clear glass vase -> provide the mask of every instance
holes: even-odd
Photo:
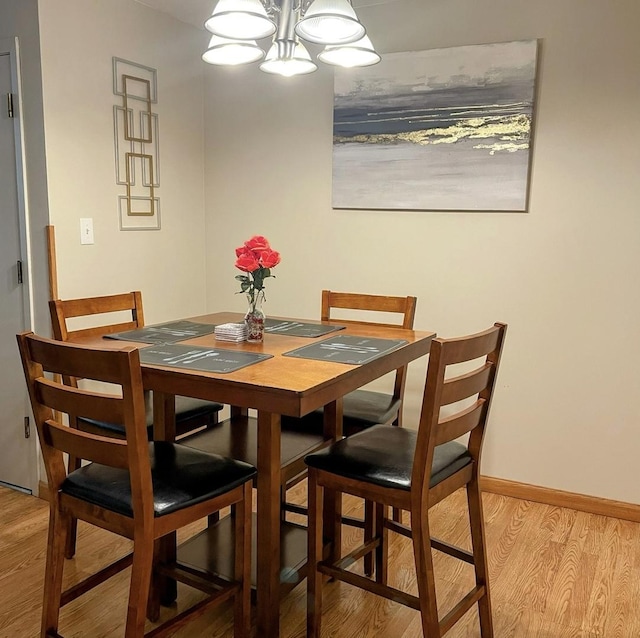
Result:
[[[258,343],[263,341],[264,335],[265,315],[263,309],[263,304],[265,299],[263,290],[254,290],[253,293],[247,293],[248,306],[248,310],[245,316],[245,321],[247,325],[247,341],[253,343]]]

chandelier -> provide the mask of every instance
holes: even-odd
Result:
[[[327,64],[348,67],[367,66],[378,63],[381,59],[374,49],[349,0],[218,0],[211,16],[205,23],[205,27],[212,35],[208,48],[202,57],[205,62],[218,65],[240,65],[262,60],[260,69],[268,73],[290,76],[311,73],[318,68],[301,40],[325,46],[317,58]],[[272,37],[272,43],[266,54],[256,40]]]

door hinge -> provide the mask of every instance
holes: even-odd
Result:
[[[24,416],[24,431],[25,439],[31,438],[30,437],[30,419],[27,415],[25,418]]]
[[[7,93],[7,112],[8,118],[14,118],[14,107],[13,94],[11,93]]]
[[[16,265],[17,267],[17,278],[18,284],[23,284],[23,268],[22,261],[18,260]]]

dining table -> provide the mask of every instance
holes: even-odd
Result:
[[[183,357],[177,356],[153,357],[153,351],[162,353],[166,344],[137,341],[141,336],[124,333],[117,338],[79,337],[74,342],[113,348],[129,345],[139,345],[144,389],[153,391],[154,439],[175,440],[175,396],[179,395],[220,402],[230,406],[228,424],[233,428],[234,420],[245,425],[250,414],[255,427],[257,479],[254,549],[255,555],[254,580],[256,608],[256,635],[262,638],[279,637],[280,596],[301,581],[306,573],[306,533],[304,527],[288,523],[282,515],[281,417],[302,417],[324,406],[323,437],[326,442],[342,437],[342,397],[428,354],[435,332],[411,330],[398,327],[334,320],[327,322],[279,317],[267,328],[262,342],[226,341],[216,338],[212,327],[243,322],[242,313],[218,312],[180,320],[180,324],[210,326],[206,333],[181,339],[170,347],[187,347]],[[177,547],[174,539],[166,541],[161,551],[167,556],[177,552],[181,563],[204,563],[203,569],[224,571],[211,547],[220,548],[221,521]],[[327,494],[325,499],[324,526],[328,552],[334,556],[340,543],[341,499],[340,494]],[[201,349],[211,358],[241,359],[241,365],[208,369],[203,354],[201,367],[192,365]],[[164,583],[163,603],[175,596],[175,584]],[[290,537],[296,539],[297,551],[285,546]]]

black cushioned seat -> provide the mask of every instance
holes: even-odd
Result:
[[[356,479],[385,487],[409,491],[411,487],[411,475],[418,432],[409,429],[383,425],[377,425],[362,432],[336,442],[330,447],[307,456],[305,461],[309,466],[348,478]],[[473,461],[465,445],[452,441],[435,447],[430,484],[433,487]]]
[[[196,419],[204,425],[207,421],[207,417],[214,424],[217,412],[223,408],[223,404],[182,396],[175,396],[176,431],[181,434],[183,430],[181,424]],[[124,437],[124,428],[122,424],[117,424],[85,418],[78,418],[79,424],[85,424],[93,428],[99,428],[114,436]],[[152,398],[150,392],[146,402],[146,419],[149,438],[153,438],[153,419]]]
[[[256,474],[256,469],[249,464],[168,442],[150,442],[149,446],[154,502],[154,516],[161,516],[225,493],[241,485]],[[132,518],[131,488],[128,471],[94,463],[90,463],[69,474],[61,486],[61,491],[69,495]]]
[[[343,434],[348,437],[374,425],[390,423],[396,416],[400,410],[401,400],[390,394],[365,390],[356,390],[343,397]],[[300,430],[321,434],[323,430],[323,407],[301,418],[282,417],[282,429],[291,431]]]

